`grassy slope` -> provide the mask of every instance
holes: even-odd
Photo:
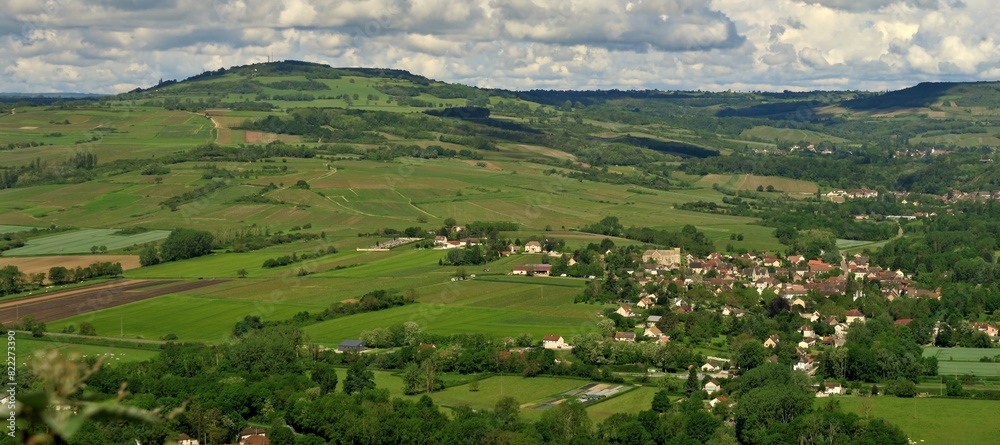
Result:
[[[995,421],[995,411],[1000,408],[1000,401],[930,398],[913,398],[907,399],[888,396],[881,396],[870,398],[848,397],[836,398],[846,411],[862,414],[862,403],[871,402],[871,416],[883,418],[898,426],[908,435],[912,442],[927,445],[994,443],[1000,431],[1000,426]],[[822,398],[817,403],[827,403]]]

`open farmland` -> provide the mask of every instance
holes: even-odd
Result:
[[[923,356],[928,357],[932,356],[938,358],[938,374],[946,376],[959,376],[968,374],[980,377],[1000,377],[1000,363],[992,362],[980,362],[980,358],[987,357],[992,359],[1000,354],[1000,349],[972,348],[948,348],[930,347],[924,349]]]
[[[104,246],[109,250],[113,250],[164,239],[169,235],[169,231],[161,230],[153,230],[143,233],[132,235],[115,235],[117,229],[84,229],[76,231],[38,238],[29,240],[24,247],[13,249],[3,252],[4,256],[60,255],[58,254],[91,253],[94,246]]]
[[[155,297],[210,286],[219,282],[210,280],[178,283],[174,281],[137,281],[127,280],[30,297],[7,301],[0,303],[0,323],[8,324],[17,321],[25,315],[34,315],[39,321],[48,322],[100,310]]]
[[[960,399],[930,398],[900,398],[888,396],[880,396],[871,398],[847,397],[831,399],[817,399],[817,405],[821,406],[831,400],[838,402],[845,411],[863,414],[863,404],[870,404],[870,415],[888,420],[902,429],[909,437],[912,443],[927,445],[976,444],[995,443],[1000,433],[1000,425],[995,420],[995,413],[1000,407],[1000,401]]]
[[[22,364],[30,361],[32,356],[38,351],[57,350],[63,355],[69,357],[75,356],[81,358],[105,356],[104,366],[113,366],[117,363],[149,360],[160,352],[155,350],[99,345],[79,344],[49,339],[43,340],[22,337],[17,339],[17,345],[18,363]]]
[[[175,334],[180,341],[188,341],[212,343],[221,343],[230,339],[233,326],[247,315],[259,316],[264,320],[285,320],[304,310],[315,311],[318,307],[277,301],[264,301],[250,302],[201,297],[204,289],[177,290],[182,294],[166,295],[101,311],[74,316],[50,324],[50,329],[57,330],[86,321],[94,325],[98,335],[115,334],[122,330],[125,337],[132,338],[158,339],[167,334]]]
[[[456,407],[463,406],[475,409],[488,409],[492,410],[500,399],[506,397],[512,397],[522,405],[522,416],[533,419],[541,415],[542,410],[533,409],[529,407],[554,399],[561,398],[562,393],[582,386],[588,383],[586,380],[550,377],[540,377],[526,378],[519,376],[495,376],[479,381],[479,391],[469,391],[469,385],[461,385],[448,388],[442,391],[431,394],[433,400],[444,407]]]

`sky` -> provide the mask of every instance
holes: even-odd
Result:
[[[877,91],[903,88],[924,81],[1000,80],[999,9],[994,0],[343,0],[0,0],[0,92],[74,92],[117,93],[157,84],[158,80],[181,79],[209,70],[272,60],[303,60],[338,66],[398,68],[439,80],[477,86],[513,89],[640,89],[736,91],[868,90]]]

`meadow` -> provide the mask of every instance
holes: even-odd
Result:
[[[148,360],[160,353],[155,350],[130,348],[119,346],[99,346],[49,340],[37,340],[22,336],[17,339],[16,350],[18,364],[30,361],[36,351],[57,350],[66,357],[76,356],[81,358],[107,355],[104,362],[105,365],[112,366],[118,362],[141,361]]]
[[[1000,354],[1000,349],[972,348],[950,348],[928,347],[923,350],[923,357],[935,356],[938,360],[938,374],[946,376],[959,376],[969,374],[979,377],[1000,377],[1000,363],[992,362],[979,362],[982,357],[994,358]]]
[[[161,230],[153,230],[143,233],[132,235],[115,235],[118,229],[83,229],[80,230],[32,239],[27,242],[25,246],[3,252],[2,256],[29,256],[91,253],[94,246],[105,246],[110,251],[136,245],[165,239],[169,235],[169,231]]]
[[[995,443],[996,439],[1000,433],[1000,425],[995,420],[995,413],[1000,407],[1000,401],[938,398],[900,398],[888,396],[878,396],[869,398],[855,397],[844,397],[828,399],[817,399],[817,406],[822,406],[830,401],[836,401],[846,412],[853,412],[863,416],[867,413],[872,416],[885,419],[901,428],[909,437],[911,442],[924,445],[975,444]]]

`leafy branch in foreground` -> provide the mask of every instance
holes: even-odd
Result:
[[[55,350],[38,351],[32,361],[32,371],[41,378],[41,384],[32,390],[18,395],[14,416],[19,424],[18,431],[21,435],[18,442],[33,445],[68,442],[86,423],[94,421],[121,421],[134,423],[155,424],[165,419],[171,419],[184,410],[183,406],[163,415],[159,409],[150,411],[124,405],[126,382],[122,384],[115,399],[98,400],[93,393],[86,391],[86,381],[101,368],[103,357],[90,366],[82,362],[65,357]],[[5,406],[1,415],[10,416]]]

